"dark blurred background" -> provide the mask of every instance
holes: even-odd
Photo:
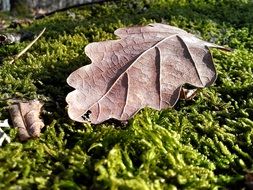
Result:
[[[48,14],[57,10],[65,9],[71,7],[78,6],[84,4],[97,2],[101,2],[104,0],[0,0],[0,11],[9,11],[17,15],[31,15],[36,16],[41,15]]]

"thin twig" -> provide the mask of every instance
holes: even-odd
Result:
[[[26,46],[27,47],[23,49],[19,54],[15,55],[15,57],[8,63],[12,64],[13,63],[20,57],[30,48],[31,48],[32,45],[41,37],[44,32],[45,32],[46,28],[44,28],[39,34],[31,43]]]

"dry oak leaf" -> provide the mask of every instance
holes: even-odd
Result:
[[[70,118],[76,121],[84,122],[90,119],[91,123],[98,124],[110,118],[121,120],[128,120],[141,109],[145,107],[150,107],[159,110],[174,106],[179,97],[182,85],[189,84],[198,88],[202,88],[210,85],[216,80],[216,73],[209,47],[212,47],[227,50],[226,48],[204,41],[181,29],[168,25],[155,23],[144,26],[140,26],[116,29],[115,34],[121,39],[101,42],[96,42],[88,44],[85,48],[85,52],[92,62],[92,64],[82,67],[70,74],[66,82],[76,89],[67,95],[66,100],[68,104],[68,113]]]
[[[14,127],[18,128],[18,131],[19,137],[21,141],[25,141],[31,138],[35,138],[40,136],[41,129],[44,127],[44,123],[42,121],[39,117],[41,110],[43,104],[41,103],[37,100],[30,100],[32,101],[24,102],[18,102],[10,106],[9,110]]]

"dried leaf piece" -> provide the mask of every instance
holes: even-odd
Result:
[[[4,132],[2,131],[4,130],[0,129],[0,148],[5,140],[7,143],[10,143],[11,141],[10,137]]]
[[[34,34],[30,32],[24,31],[23,32],[13,33],[4,33],[0,34],[0,45],[6,45],[10,44],[17,43],[21,42],[25,40],[29,40],[34,38]]]
[[[194,98],[196,96],[198,89],[191,89],[183,88],[182,86],[180,93],[180,99],[185,100],[190,100]]]
[[[14,34],[10,34],[6,33],[8,34],[0,34],[0,45],[4,45],[9,44],[16,43],[21,41],[21,34],[19,33]]]
[[[66,100],[69,106],[68,113],[71,119],[84,123],[88,119],[95,124],[100,123],[110,118],[114,118],[120,120],[127,120],[142,108],[147,106],[159,110],[174,106],[179,98],[182,86],[185,84],[189,84],[197,88],[202,88],[210,85],[216,80],[216,73],[209,47],[218,48],[228,50],[220,46],[204,41],[181,29],[163,24],[151,24],[147,26],[124,28],[116,30],[115,33],[121,39],[102,42],[92,43],[86,46],[85,52],[92,62],[92,64],[82,67],[70,74],[67,80],[68,84],[76,89],[67,95]]]
[[[10,113],[14,127],[17,127],[20,139],[22,141],[28,140],[30,138],[39,137],[40,135],[41,128],[45,127],[44,126],[44,124],[42,121],[39,117],[42,105],[39,101],[31,100],[33,101],[25,102],[19,102],[15,104],[10,106]]]
[[[6,141],[8,142],[6,143],[10,143],[11,139],[10,138],[1,128],[8,128],[10,127],[8,121],[8,119],[3,120],[5,121],[0,121],[0,148],[5,140]]]

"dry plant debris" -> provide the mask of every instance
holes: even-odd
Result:
[[[18,102],[10,106],[10,113],[14,127],[18,128],[18,132],[20,140],[23,141],[27,140],[31,138],[35,138],[40,136],[41,129],[44,127],[44,123],[42,121],[39,117],[42,106],[42,105],[43,104],[36,100],[30,100],[32,101],[24,102]]]
[[[68,113],[71,119],[81,122],[89,120],[95,125],[111,118],[124,121],[132,117],[141,109],[145,107],[150,107],[159,110],[174,106],[179,98],[183,85],[188,84],[197,88],[201,88],[209,86],[216,80],[216,72],[209,48],[217,48],[227,50],[226,48],[204,41],[185,31],[179,28],[168,25],[155,23],[144,26],[140,26],[116,29],[115,34],[121,39],[102,42],[89,43],[85,48],[85,52],[92,62],[92,64],[82,67],[75,71],[68,77],[67,81],[69,85],[75,88],[66,98],[69,106]],[[89,119],[85,116],[89,113]]]
[[[5,121],[0,121],[0,146],[0,148],[5,140],[7,143],[10,143],[11,141],[10,137],[4,132],[1,128],[10,128],[8,121],[8,119],[3,120]]]
[[[44,28],[33,41],[28,44],[21,52],[16,55],[15,56],[9,63],[12,64],[13,63],[25,53],[29,50],[27,49],[30,49],[35,42],[42,36],[46,29],[47,28]]]

